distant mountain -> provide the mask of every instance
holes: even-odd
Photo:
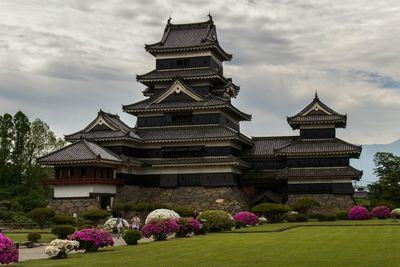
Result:
[[[373,172],[373,170],[375,167],[374,161],[373,161],[375,153],[380,152],[387,152],[392,153],[396,155],[400,155],[400,139],[396,141],[388,144],[382,144],[362,145],[362,151],[360,159],[351,160],[352,166],[360,170],[363,170],[363,175],[361,181],[363,185],[370,184],[368,183],[374,182],[378,179]]]

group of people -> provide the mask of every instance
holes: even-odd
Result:
[[[126,226],[124,224],[124,220],[122,217],[118,217],[115,225],[117,232],[117,238],[118,238],[122,235],[123,231]],[[137,213],[132,217],[131,222],[131,224],[129,224],[129,228],[132,229],[139,230],[140,228],[141,220]]]

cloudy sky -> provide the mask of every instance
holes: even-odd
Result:
[[[324,102],[339,112],[348,114],[348,128],[340,131],[339,136],[357,144],[388,143],[400,138],[400,4],[397,0],[389,1],[354,0],[350,1],[228,1],[169,1],[165,0],[127,1],[104,1],[74,0],[57,1],[1,0],[0,5],[0,113],[14,113],[21,109],[32,119],[38,117],[44,120],[60,135],[74,132],[82,128],[95,117],[99,109],[118,114],[130,125],[135,125],[134,117],[122,113],[121,106],[141,100],[144,86],[135,81],[135,75],[145,73],[153,69],[155,64],[154,58],[145,52],[144,43],[159,42],[167,20],[170,15],[174,24],[207,20],[207,15],[210,11],[217,26],[220,43],[224,49],[234,55],[233,60],[225,64],[225,74],[241,86],[241,92],[233,104],[254,116],[252,122],[244,123],[242,129],[248,136],[282,135],[293,134],[286,122],[286,116],[296,113],[312,100],[315,90]]]

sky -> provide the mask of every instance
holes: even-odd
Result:
[[[338,131],[339,137],[356,144],[390,143],[400,138],[400,1],[384,1],[355,0],[321,1],[254,1],[193,1],[148,0],[144,1],[95,1],[89,0],[41,1],[1,0],[0,5],[0,114],[11,113],[21,110],[32,119],[39,118],[47,122],[57,135],[70,134],[83,128],[95,118],[99,109],[113,113],[118,113],[125,122],[134,127],[135,117],[122,112],[122,104],[129,104],[145,99],[141,92],[146,87],[136,82],[136,74],[144,74],[155,68],[155,58],[144,51],[144,44],[160,41],[167,20],[171,15],[173,23],[187,23],[207,20],[210,12],[217,27],[219,42],[226,51],[233,54],[233,60],[224,64],[224,74],[241,87],[238,97],[232,101],[234,105],[253,116],[252,121],[242,123],[242,132],[250,136],[295,135],[287,123],[285,118],[298,112],[312,100],[316,91],[323,102],[340,113],[348,114],[347,128]]]

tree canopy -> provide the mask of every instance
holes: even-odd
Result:
[[[49,170],[41,166],[36,163],[36,158],[64,146],[64,142],[61,138],[57,138],[48,125],[43,120],[37,119],[31,122],[23,112],[19,111],[13,116],[7,113],[0,116],[0,199],[6,199],[13,202],[13,209],[26,211],[33,208],[45,206],[50,194],[49,189],[44,186],[44,181],[49,178]]]
[[[391,153],[379,152],[375,154],[374,160],[376,167],[374,170],[379,179],[374,183],[373,183],[368,186],[370,198],[375,199],[384,200],[388,200],[400,203],[400,156],[397,156]]]

